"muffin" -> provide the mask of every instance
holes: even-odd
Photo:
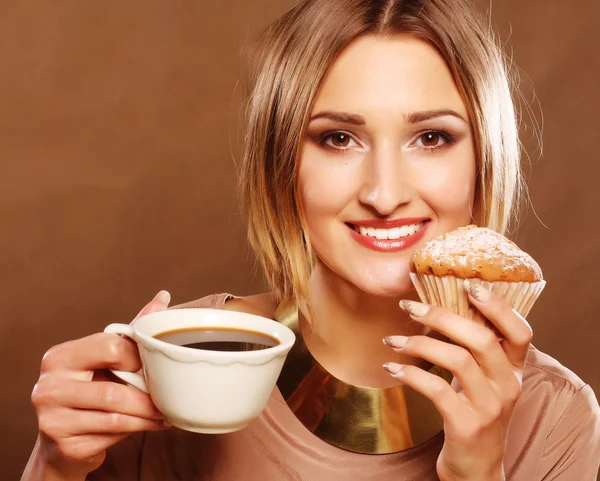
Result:
[[[469,302],[464,283],[465,279],[478,283],[504,298],[515,311],[526,317],[545,286],[540,267],[532,257],[523,251],[514,243],[491,229],[471,225],[466,227],[462,227],[433,239],[411,257],[410,264],[410,276],[422,302],[435,306],[447,308],[457,314],[474,320],[485,325],[490,325],[480,313]]]

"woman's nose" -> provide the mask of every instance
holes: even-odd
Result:
[[[364,160],[363,177],[359,197],[360,202],[373,208],[381,216],[392,215],[400,206],[410,202],[413,190],[407,180],[401,152],[393,152],[389,151],[370,152]]]

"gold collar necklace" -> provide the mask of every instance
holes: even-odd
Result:
[[[297,307],[284,311],[278,308],[274,318],[291,329],[296,334],[296,341],[287,358],[277,383],[279,390],[297,419],[311,432],[327,443],[349,451],[367,454],[390,454],[410,449],[429,440],[442,431],[443,419],[430,400],[407,386],[400,386],[388,388],[374,388],[354,386],[337,379],[323,368],[310,353],[302,336]],[[429,371],[451,382],[452,376],[448,370],[433,366]]]

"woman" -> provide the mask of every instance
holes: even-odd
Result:
[[[537,480],[594,480],[600,458],[600,410],[591,388],[555,360],[531,347],[531,327],[499,298],[482,289],[471,293],[471,301],[505,337],[501,343],[490,330],[446,311],[418,303],[408,275],[408,259],[414,251],[435,236],[472,222],[505,232],[520,192],[519,147],[509,80],[501,54],[486,29],[463,0],[308,0],[301,2],[271,26],[261,37],[253,71],[241,189],[249,223],[249,238],[274,290],[244,299],[219,294],[179,307],[208,306],[247,312],[281,320],[295,318],[311,363],[349,392],[369,393],[392,406],[408,406],[410,395],[426,414],[416,428],[414,415],[400,408],[377,414],[386,421],[373,427],[368,413],[351,402],[327,413],[328,430],[322,431],[323,411],[315,421],[291,401],[289,383],[307,381],[307,372],[293,378],[303,366],[291,355],[265,412],[241,432],[219,436],[196,435],[168,427],[148,396],[128,386],[93,377],[96,370],[108,367],[134,371],[141,367],[134,344],[115,335],[97,334],[51,348],[42,361],[42,373],[32,395],[41,433],[22,479],[95,480],[128,479],[287,480]],[[169,295],[162,290],[140,314],[167,308]],[[435,419],[427,401],[440,413],[441,425],[427,425],[423,419]],[[435,374],[432,364],[452,372],[454,382]],[[335,437],[336,433],[353,433],[360,421],[360,435]],[[308,388],[303,401],[322,394]]]

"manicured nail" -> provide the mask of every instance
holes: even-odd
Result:
[[[384,343],[390,347],[396,349],[400,349],[404,347],[408,339],[408,337],[404,336],[388,336],[383,339]]]
[[[402,369],[403,366],[399,364],[391,362],[387,362],[383,364],[383,368],[389,373],[394,376],[400,376],[403,374]]]
[[[157,300],[162,303],[168,306],[170,302],[171,298],[171,296],[169,292],[165,290],[162,290],[158,292],[154,298],[154,300]]]
[[[407,300],[402,300],[399,305],[402,310],[406,312],[410,315],[414,317],[422,317],[426,315],[430,308],[430,306],[418,302]]]
[[[484,303],[489,301],[491,297],[491,292],[478,283],[469,281],[470,280],[464,280],[465,287],[471,296],[478,301]]]

